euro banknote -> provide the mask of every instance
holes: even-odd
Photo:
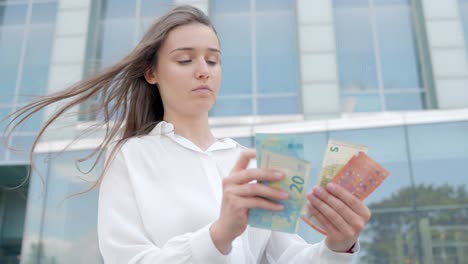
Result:
[[[318,185],[324,187],[328,182],[332,182],[343,187],[357,197],[358,199],[363,200],[378,187],[389,174],[386,170],[366,154],[367,148],[362,146],[344,142],[330,141],[328,144]],[[301,215],[302,220],[319,232],[326,235],[324,228],[316,218],[310,213],[305,205]],[[338,169],[337,173],[334,172]]]
[[[366,146],[354,144],[347,142],[340,141],[331,139],[333,140],[329,140],[326,148],[321,170],[317,186],[318,185],[322,187],[326,186],[341,168],[350,160],[352,156],[360,152],[363,152],[367,154],[368,149]]]
[[[275,202],[283,205],[283,210],[278,212],[271,211],[258,208],[252,208],[249,212],[249,225],[255,227],[290,233],[296,233],[300,216],[301,210],[304,204],[306,188],[310,169],[310,163],[306,161],[298,159],[289,155],[285,155],[267,150],[262,150],[260,156],[261,158],[259,164],[260,168],[274,169],[282,171],[286,176],[280,181],[268,182],[261,182],[261,184],[265,184],[280,190],[287,191],[289,195],[287,200],[279,200]]]

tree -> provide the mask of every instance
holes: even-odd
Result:
[[[468,263],[468,258],[465,253],[468,248],[462,244],[468,242],[468,193],[465,186],[454,187],[449,185],[435,186],[422,184],[414,187],[404,187],[387,199],[369,205],[373,213],[372,219],[363,235],[363,256],[361,260],[368,263],[421,263],[432,262],[427,258],[432,258],[434,263],[446,263],[449,258],[451,263]]]

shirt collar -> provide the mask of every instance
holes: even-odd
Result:
[[[235,141],[229,138],[219,139],[214,143],[205,151],[202,150],[191,141],[179,135],[175,134],[174,129],[174,125],[166,121],[160,121],[152,130],[149,134],[153,136],[157,135],[158,136],[165,136],[169,138],[173,141],[185,148],[201,153],[207,153],[219,150],[231,149],[236,148],[239,144]]]

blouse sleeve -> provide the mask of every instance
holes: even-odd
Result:
[[[353,253],[341,253],[330,250],[323,241],[316,244],[307,244],[302,238],[297,235],[278,232],[272,232],[266,248],[265,255],[268,263],[275,263],[279,264],[288,263],[317,263],[340,264],[352,263],[352,259],[359,252],[359,243],[356,243],[353,249]]]
[[[157,246],[151,239],[144,227],[134,195],[124,155],[121,148],[111,162],[100,185],[98,215],[98,234],[99,246],[104,262],[113,264],[126,263],[209,263],[228,263],[230,256],[221,254],[213,243],[209,231],[211,224],[193,232],[174,237],[161,246]]]

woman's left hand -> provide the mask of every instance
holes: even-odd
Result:
[[[349,192],[340,186],[330,182],[325,188],[315,187],[311,192],[306,195],[309,202],[308,206],[311,213],[321,223],[324,230],[327,234],[325,242],[329,249],[338,252],[346,252],[357,242],[358,238],[371,216],[369,208],[361,201]]]

